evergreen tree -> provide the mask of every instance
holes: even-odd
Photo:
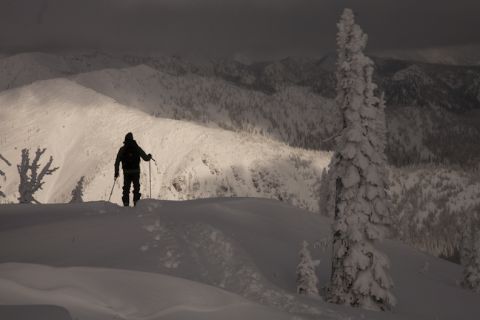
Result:
[[[78,181],[76,186],[75,189],[72,190],[71,195],[72,197],[70,203],[79,203],[83,202],[83,196],[84,178],[86,177],[82,176],[79,181]]]
[[[384,101],[375,96],[376,85],[372,81],[374,66],[372,61],[363,54],[367,41],[367,37],[355,22],[353,11],[346,8],[338,25],[339,31],[337,37],[338,52],[337,65],[337,93],[336,102],[343,114],[343,130],[337,141],[337,148],[330,164],[330,175],[334,205],[333,244],[331,281],[328,292],[328,300],[333,303],[344,304],[375,310],[386,310],[395,305],[395,298],[390,291],[393,286],[392,281],[388,274],[389,263],[387,257],[375,247],[376,242],[383,239],[388,231],[390,210],[386,189],[388,185],[386,170]]]
[[[300,261],[297,267],[297,277],[296,281],[297,285],[297,293],[300,294],[310,296],[318,296],[319,294],[317,286],[318,282],[317,277],[315,273],[315,266],[311,258],[310,252],[308,248],[308,244],[305,240],[302,245],[302,248],[299,254]]]

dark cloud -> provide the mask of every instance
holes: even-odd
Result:
[[[0,0],[0,44],[4,50],[90,48],[128,50],[132,51],[157,50],[169,52],[197,51],[229,54],[237,51],[261,54],[316,54],[332,50],[334,46],[336,28],[335,24],[343,7],[352,7],[357,13],[359,22],[370,36],[370,49],[379,50],[458,45],[480,43],[480,0],[304,0]]]

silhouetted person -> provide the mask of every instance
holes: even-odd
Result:
[[[122,199],[124,206],[129,206],[129,196],[131,183],[133,183],[133,201],[135,206],[141,196],[140,192],[140,157],[145,161],[150,161],[152,158],[151,154],[146,154],[133,138],[133,134],[130,132],[125,136],[124,145],[119,149],[115,163],[115,178],[119,177],[119,164],[122,163],[122,168],[124,176],[123,194]]]

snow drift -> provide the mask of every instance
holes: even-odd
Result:
[[[55,268],[39,265],[8,263],[0,265],[0,300],[2,304],[15,304],[19,303],[59,305],[69,310],[75,319],[103,320],[110,319],[224,319],[288,319],[287,315],[283,315],[279,312],[256,304],[231,293],[198,283],[178,278],[157,274],[120,270],[81,267],[67,268]]]
[[[304,240],[314,244],[311,248],[313,260],[320,260],[320,266],[316,269],[320,288],[327,284],[330,274],[330,221],[278,201],[255,199],[208,199],[182,202],[142,200],[136,208],[127,209],[103,202],[68,205],[63,204],[41,205],[1,205],[0,210],[0,299],[1,305],[22,304],[55,304],[67,309],[74,319],[107,319],[117,317],[125,319],[152,319],[225,318],[225,311],[233,318],[238,314],[253,319],[293,318],[302,319],[452,319],[470,320],[480,316],[479,296],[462,288],[456,283],[461,277],[461,266],[423,254],[397,242],[386,241],[383,248],[390,258],[398,305],[392,312],[377,313],[327,304],[320,298],[308,298],[296,295],[295,271],[298,261],[298,253]]]

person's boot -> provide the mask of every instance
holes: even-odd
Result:
[[[122,199],[124,207],[128,207],[129,205],[129,197],[127,196],[123,196]]]
[[[135,207],[138,201],[139,201],[141,197],[141,193],[136,193],[138,194],[134,194],[133,201],[134,201],[134,205]]]

